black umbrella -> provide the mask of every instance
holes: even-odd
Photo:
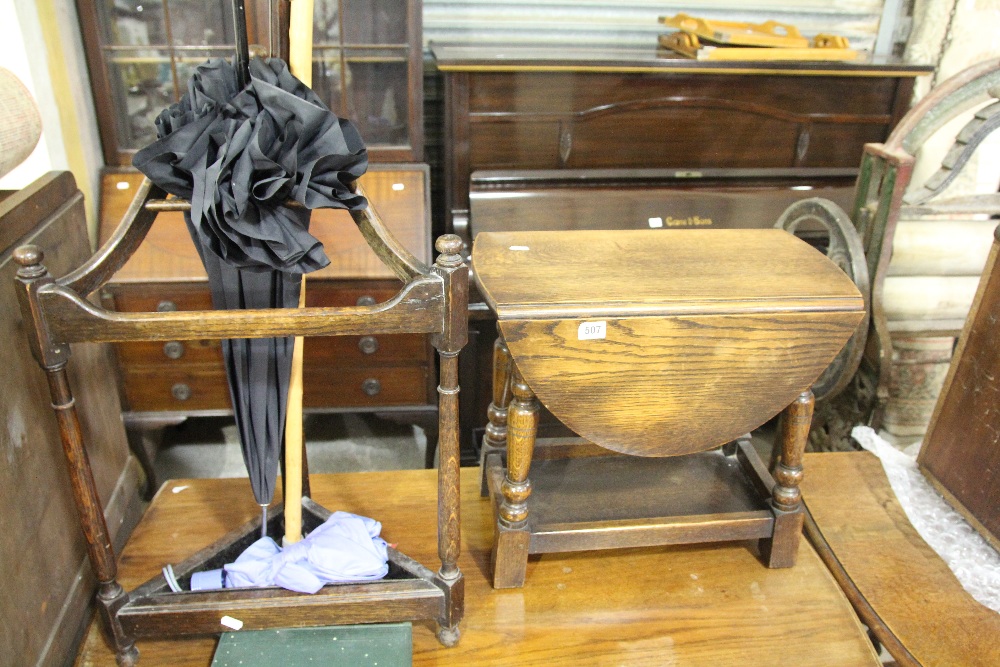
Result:
[[[354,125],[334,115],[310,89],[291,75],[282,59],[253,59],[247,67],[245,19],[237,6],[237,57],[234,65],[219,58],[198,66],[181,101],[164,110],[156,120],[158,140],[137,153],[132,163],[165,191],[191,201],[191,211],[184,216],[209,278],[214,308],[221,309],[296,307],[303,275],[329,264],[321,243],[309,233],[310,209],[325,207],[360,210],[368,203],[349,187],[367,168],[367,151]],[[225,339],[222,349],[239,436],[255,499],[266,509],[273,497],[283,431],[294,338]],[[302,206],[287,206],[292,200]]]

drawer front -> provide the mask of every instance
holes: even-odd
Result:
[[[110,306],[121,312],[154,312],[196,310],[209,310],[213,308],[207,283],[179,283],[177,284],[145,284],[111,285],[104,290],[107,300],[111,301]]]
[[[355,368],[338,369],[334,374],[319,368],[304,368],[304,407],[309,408],[335,407],[340,408],[371,408],[383,406],[420,405],[431,402],[428,396],[429,372],[427,366],[397,366],[393,367]]]
[[[420,334],[390,334],[392,335],[309,337],[305,342],[305,366],[334,367],[393,365],[411,363],[426,364],[428,356],[426,337]],[[125,343],[118,345],[119,361],[126,367],[141,365],[178,364],[221,364],[222,360],[220,341],[187,341]]]
[[[230,410],[231,406],[227,385],[221,363],[215,364],[176,364],[167,366],[157,365],[145,366],[123,365],[122,372],[125,397],[130,411],[147,412],[170,411],[182,412],[206,410]]]
[[[307,408],[364,408],[385,406],[425,404],[434,400],[429,374],[433,364],[427,337],[422,334],[393,334],[388,335],[315,337],[306,339],[304,372],[305,392],[304,403]],[[116,348],[123,371],[124,393],[132,411],[176,411],[227,410],[231,408],[222,362],[220,341],[197,340],[193,341],[139,342],[119,344]],[[213,309],[207,284],[148,284],[110,286],[105,297],[119,311],[141,312]],[[317,281],[307,285],[307,306],[343,307],[379,303],[391,299],[398,291],[397,283],[389,281],[359,281],[335,283]]]
[[[153,284],[127,284],[109,286],[105,291],[115,310],[122,312],[148,312],[182,310],[209,310],[213,309],[208,283],[157,283]],[[360,305],[370,305],[387,301],[394,297],[402,287],[401,283],[393,281],[353,281],[347,282],[307,281],[307,307],[346,307]]]
[[[354,408],[363,409],[389,406],[420,405],[428,403],[428,370],[426,366],[387,366],[371,368],[339,368],[334,372],[321,368],[306,369],[304,373],[304,407],[309,408]],[[188,365],[168,367],[128,367],[124,369],[125,390],[130,409],[139,412],[174,411],[185,412],[208,410],[230,410],[231,406],[225,375],[221,365]]]
[[[894,77],[841,76],[714,75],[584,72],[504,73],[488,72],[469,75],[468,116],[458,119],[468,126],[469,172],[490,169],[727,168],[858,167],[864,144],[884,140],[893,126],[898,84]]]

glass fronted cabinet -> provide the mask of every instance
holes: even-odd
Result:
[[[195,67],[210,57],[232,57],[235,41],[231,0],[77,0],[106,163],[110,165],[130,165],[132,155],[155,138],[154,120],[160,110],[180,98]],[[422,0],[315,0],[314,25],[313,88],[334,112],[355,122],[368,146],[373,162],[416,162],[423,158],[421,18]],[[254,52],[276,52],[287,58],[289,0],[247,0],[249,38]]]

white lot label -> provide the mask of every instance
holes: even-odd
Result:
[[[606,321],[599,321],[597,322],[584,322],[579,325],[578,332],[578,340],[606,339]]]
[[[231,629],[239,631],[243,627],[244,623],[240,620],[227,615],[228,616],[223,616],[220,620],[221,624]]]

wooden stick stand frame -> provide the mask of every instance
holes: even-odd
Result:
[[[118,272],[142,241],[159,211],[189,209],[187,201],[163,199],[167,194],[145,180],[113,237],[83,266],[59,279],[51,277],[44,266],[42,250],[32,245],[16,249],[20,300],[33,354],[46,375],[92,568],[98,581],[97,606],[120,665],[134,665],[139,658],[135,643],[138,638],[220,633],[221,616],[230,615],[243,620],[245,629],[427,620],[437,621],[439,640],[446,646],[457,644],[464,603],[464,580],[457,564],[460,545],[459,506],[458,355],[467,338],[468,269],[459,253],[462,241],[450,234],[437,239],[436,247],[440,254],[433,266],[424,265],[394,239],[371,206],[351,215],[372,249],[405,285],[392,300],[371,306],[269,310],[117,313],[98,308],[85,298]],[[274,587],[171,593],[162,575],[127,593],[117,581],[116,560],[93,477],[66,370],[73,342],[165,341],[286,336],[368,335],[386,333],[428,333],[440,359],[439,409],[438,548],[441,564],[436,573],[393,549],[389,549],[389,576],[378,582],[326,586],[316,595],[300,594]],[[178,579],[185,586],[193,572],[229,563],[261,534],[259,517],[174,568]],[[304,478],[303,525],[308,531],[329,517],[329,512],[308,498],[308,480]],[[280,540],[284,515],[279,510],[268,521],[268,534]]]

